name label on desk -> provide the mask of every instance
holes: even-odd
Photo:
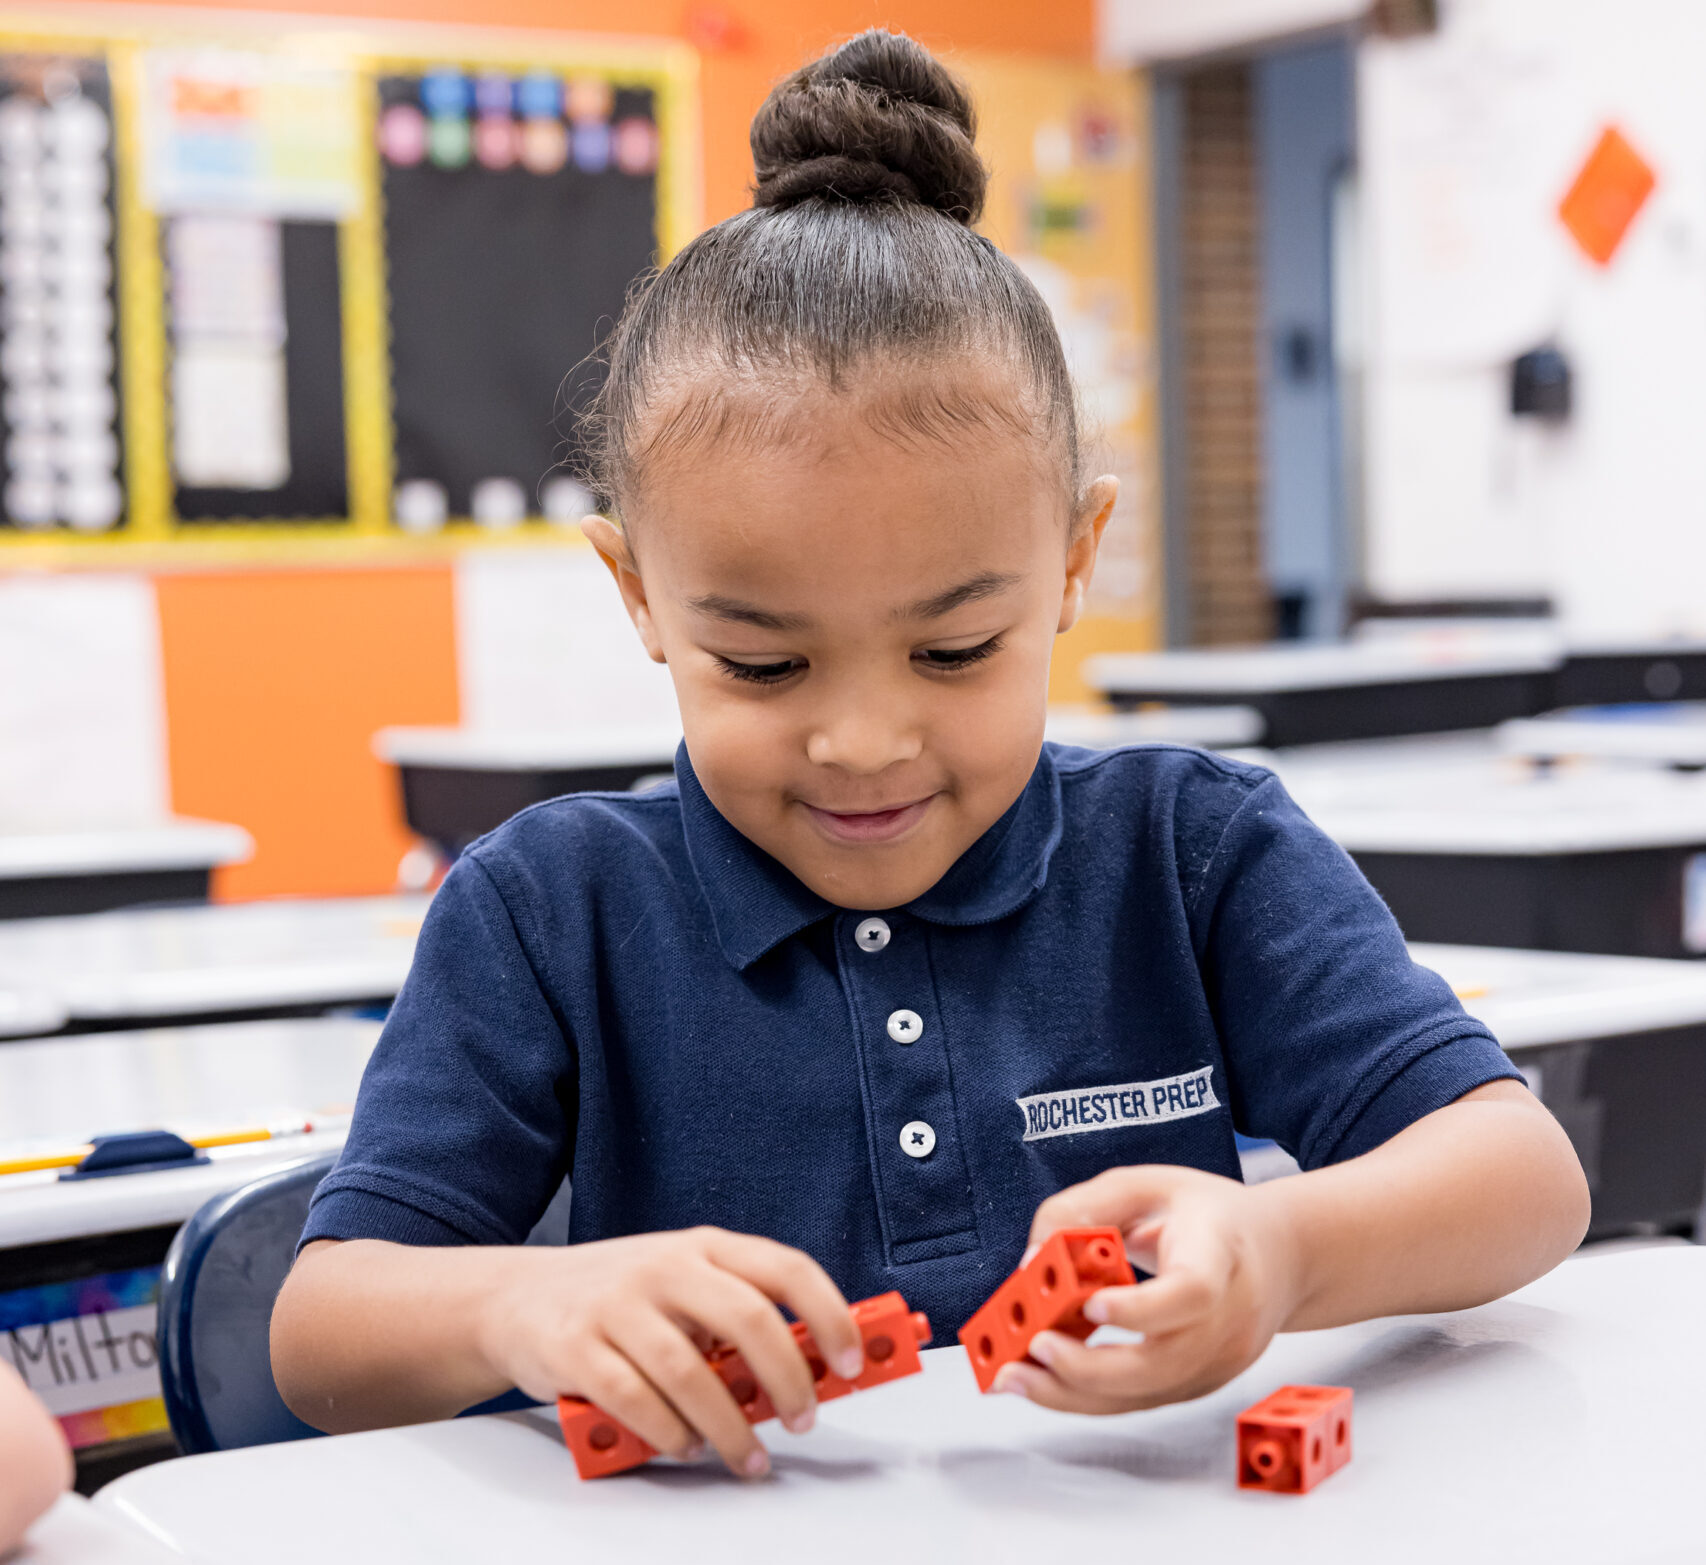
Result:
[[[1212,1067],[1206,1066],[1195,1071],[1158,1080],[1037,1094],[1015,1100],[1025,1120],[1024,1141],[1029,1142],[1060,1136],[1163,1123],[1212,1111],[1221,1106],[1212,1086]]]
[[[161,1394],[155,1339],[157,1306],[151,1303],[0,1329],[0,1354],[56,1417],[157,1397]]]

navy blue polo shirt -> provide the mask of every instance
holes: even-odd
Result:
[[[946,1335],[956,1330],[1018,1261],[1038,1202],[1111,1166],[1167,1162],[1239,1177],[1233,1130],[1278,1141],[1308,1169],[1358,1155],[1476,1086],[1517,1072],[1437,975],[1413,964],[1391,915],[1348,858],[1303,815],[1268,771],[1190,749],[1153,745],[1098,752],[1048,745],[1017,802],[926,894],[876,919],[823,901],[718,814],[681,752],[676,783],[639,795],[581,794],[531,807],[467,850],[433,900],[411,970],[367,1068],[346,1149],[314,1198],[303,1239],[368,1237],[428,1245],[520,1243],[568,1175],[571,1242],[707,1224],[769,1236],[814,1255],[851,1299],[897,1288]]]

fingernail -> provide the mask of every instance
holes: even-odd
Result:
[[[1032,1341],[1028,1350],[1029,1356],[1045,1366],[1050,1366],[1057,1350],[1052,1337],[1046,1333],[1039,1333]]]
[[[1038,1253],[1040,1245],[1032,1244],[1026,1248],[1019,1263],[1021,1268],[1030,1262],[1033,1257]]]
[[[767,1452],[761,1447],[753,1451],[744,1461],[743,1470],[746,1476],[756,1478],[765,1476],[770,1471],[770,1462]]]
[[[1086,1319],[1098,1324],[1106,1323],[1108,1319],[1108,1309],[1107,1304],[1101,1294],[1095,1294],[1082,1306],[1082,1312]]]
[[[862,1349],[857,1347],[846,1350],[836,1357],[835,1366],[837,1373],[844,1379],[854,1379],[864,1368],[864,1355]]]
[[[801,1412],[783,1420],[784,1427],[794,1434],[803,1434],[809,1431],[815,1424],[815,1406],[807,1408]]]

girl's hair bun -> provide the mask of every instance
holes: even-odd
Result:
[[[988,173],[974,149],[975,117],[969,93],[936,59],[909,37],[872,28],[778,84],[753,120],[751,139],[757,178],[753,204],[758,207],[788,207],[813,197],[856,203],[920,203],[970,226],[981,212]]]

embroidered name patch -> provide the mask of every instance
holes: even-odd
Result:
[[[1024,1142],[1137,1125],[1158,1124],[1211,1111],[1220,1106],[1212,1085],[1212,1067],[1203,1067],[1195,1071],[1155,1081],[1038,1094],[1015,1100],[1025,1119]]]

